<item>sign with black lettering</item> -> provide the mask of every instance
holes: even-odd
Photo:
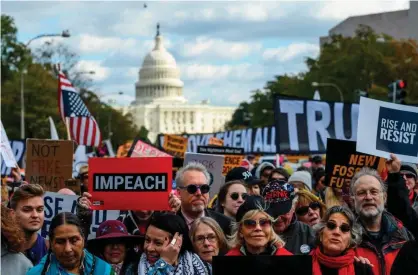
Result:
[[[215,146],[199,146],[198,149],[198,153],[211,154],[220,155],[224,155],[224,164],[222,172],[223,176],[226,176],[227,173],[234,168],[237,167],[241,166],[241,163],[244,158],[244,149],[242,148],[223,147]]]
[[[169,210],[168,199],[172,184],[172,157],[148,157],[146,158],[93,158],[89,159],[89,186],[93,186],[91,190],[93,209],[102,210]]]
[[[223,146],[229,147],[242,148],[244,149],[245,154],[276,154],[276,146],[275,142],[276,138],[276,131],[275,126],[268,126],[270,127],[256,128],[250,128],[228,131],[212,133],[190,134],[186,134],[182,136],[188,138],[187,152],[198,153],[198,146],[206,146],[213,142],[213,137],[223,141]],[[165,141],[164,134],[159,134],[157,140],[157,146],[162,147]]]
[[[44,223],[39,233],[45,238],[48,234],[50,225],[53,217],[62,212],[71,212],[76,215],[76,205],[78,196],[72,195],[63,195],[53,192],[45,192],[44,197]],[[94,239],[96,234],[96,230],[101,223],[107,220],[116,220],[119,216],[120,210],[104,210],[102,211],[93,211],[93,218],[89,233],[88,234],[88,239]]]
[[[330,102],[311,100],[292,99],[277,97],[275,104],[275,117],[276,129],[279,133],[276,137],[276,143],[277,153],[286,154],[321,154],[326,152],[326,145],[328,137],[343,140],[350,140],[355,141],[357,133],[358,110],[359,104],[352,104],[336,102]]]
[[[362,97],[360,103],[358,131],[357,151],[383,157],[388,159],[390,153],[396,154],[402,161],[416,163],[418,162],[418,107],[402,105],[380,101]]]
[[[369,167],[375,169],[382,175],[385,170],[385,159],[379,157],[357,152],[356,149],[356,142],[343,140],[332,139],[328,139],[327,143],[326,164],[325,168],[326,172],[325,185],[335,188],[343,189],[343,193],[348,194],[350,183],[353,175],[364,167]]]
[[[10,140],[9,142],[16,161],[20,168],[24,168],[25,167],[24,160],[26,148],[26,144],[24,140]],[[5,163],[3,157],[1,160],[1,176],[7,176],[11,175],[11,167],[7,167]]]
[[[222,173],[224,162],[224,155],[213,155],[194,153],[186,153],[185,156],[184,165],[186,165],[190,162],[196,162],[200,163],[205,166],[209,173],[211,178],[209,184],[211,188],[209,194],[211,198],[218,193],[220,188],[224,184],[224,179]]]
[[[63,140],[53,140],[31,139],[27,139],[26,166],[25,176],[27,181],[32,184],[39,184],[43,186],[46,191],[56,192],[65,186],[64,181],[68,179],[72,178],[73,152],[73,141]]]
[[[187,149],[187,138],[181,136],[175,135],[164,135],[164,139],[163,148],[166,152],[173,156],[180,158],[184,158],[184,155]]]

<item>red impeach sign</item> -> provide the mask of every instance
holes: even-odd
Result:
[[[168,157],[149,157],[145,158],[89,158],[89,190],[92,195],[93,210],[170,210],[168,200],[172,184],[172,158]]]

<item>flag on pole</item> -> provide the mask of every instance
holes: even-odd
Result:
[[[72,140],[76,141],[79,145],[94,146],[96,147],[100,145],[101,141],[101,135],[99,127],[93,116],[92,116],[78,93],[62,71],[59,71],[59,79],[58,100],[60,113],[64,123],[68,123],[69,130]]]
[[[52,117],[49,116],[50,128],[51,136],[51,140],[59,140],[58,134],[53,120]]]

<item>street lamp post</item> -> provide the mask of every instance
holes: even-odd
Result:
[[[312,82],[312,86],[315,87],[324,86],[322,87],[330,86],[328,87],[333,87],[339,92],[340,96],[341,103],[342,102],[344,102],[343,94],[340,88],[336,85],[332,83],[324,83]]]
[[[24,73],[26,65],[25,63],[21,72],[21,123],[21,139],[24,140],[25,138],[25,118],[24,97]],[[64,30],[62,33],[58,34],[42,34],[35,37],[29,40],[25,45],[27,47],[29,46],[31,42],[37,39],[48,37],[62,37],[66,38],[70,37],[70,33],[69,30]]]

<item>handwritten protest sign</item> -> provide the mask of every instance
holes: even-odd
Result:
[[[198,146],[198,153],[224,155],[224,164],[222,173],[224,176],[231,170],[236,167],[240,166],[242,161],[244,158],[244,149],[242,148],[227,147],[211,146]]]
[[[46,192],[44,196],[45,213],[44,223],[40,233],[45,238],[48,234],[50,225],[53,217],[62,212],[71,212],[76,215],[76,205],[78,196],[72,195],[63,195],[53,192]],[[97,227],[103,222],[107,220],[114,220],[118,218],[120,211],[118,210],[104,210],[102,211],[93,211],[93,217],[92,224],[88,233],[88,239],[92,239],[95,238]]]
[[[164,135],[164,142],[163,147],[165,151],[173,156],[181,158],[184,158],[184,155],[187,149],[187,145],[188,139],[184,137],[175,135]]]
[[[3,125],[1,121],[0,120],[1,128],[0,147],[0,148],[2,159],[7,167],[17,168],[17,163],[15,157],[15,156],[11,148],[10,143]]]
[[[127,155],[129,157],[171,157],[170,155],[163,152],[154,147],[147,143],[138,139],[133,142],[133,143]]]
[[[26,178],[29,183],[34,183],[42,185],[45,190],[55,192],[64,187],[65,186],[64,181],[72,177],[73,153],[73,141],[61,140],[51,140],[31,139],[27,139],[26,164]]]
[[[211,137],[210,139],[209,137],[208,145],[222,146],[224,145],[224,141],[221,139],[215,137]]]
[[[385,168],[385,159],[375,156],[356,152],[356,142],[343,140],[332,139],[328,139],[327,142],[326,167],[325,165],[326,174],[325,185],[335,188],[343,189],[344,193],[348,193],[348,191],[352,177],[360,170],[364,167],[369,167],[375,169],[381,174]]]
[[[171,191],[172,177],[172,157],[150,157],[148,158],[89,158],[89,186],[92,186],[91,190],[93,209],[98,210],[170,210],[168,203],[168,198]]]
[[[62,188],[67,188],[71,190],[78,195],[81,195],[81,182],[79,180],[75,179],[68,179],[64,181],[64,187]]]
[[[194,153],[186,153],[185,157],[184,164],[185,165],[190,162],[197,162],[203,164],[207,169],[209,173],[211,178],[210,185],[210,190],[209,194],[211,198],[218,193],[220,188],[224,184],[224,179],[222,173],[224,162],[224,155],[213,155]]]
[[[402,161],[416,163],[418,162],[418,107],[395,104],[361,97],[359,113],[357,139],[357,151],[382,157],[389,158],[390,153],[396,154]]]

